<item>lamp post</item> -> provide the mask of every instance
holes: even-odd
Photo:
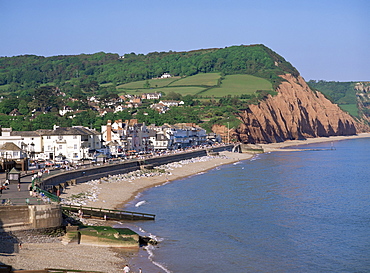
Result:
[[[231,143],[230,142],[230,134],[229,125],[229,121],[227,122],[228,128],[228,140],[227,144]]]

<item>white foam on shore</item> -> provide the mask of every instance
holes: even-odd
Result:
[[[155,265],[160,268],[167,273],[171,273],[171,271],[169,270],[163,265],[159,263],[154,261],[153,259],[154,255],[153,251],[155,248],[154,246],[150,245],[147,246],[143,248],[147,251],[148,255],[148,259]]]
[[[143,201],[141,201],[135,204],[135,207],[139,207],[144,204],[147,203],[144,199]]]
[[[258,155],[254,156],[249,160],[252,161],[259,160],[260,158],[260,156]]]

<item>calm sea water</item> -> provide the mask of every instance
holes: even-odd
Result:
[[[161,241],[158,246],[148,251],[150,257],[141,250],[133,265],[134,269],[141,266],[144,272],[370,272],[370,138],[334,142],[335,150],[280,152],[259,155],[250,160],[222,166],[207,172],[151,189],[143,193],[125,209],[156,214],[156,221],[140,222],[131,227],[143,235],[153,234]],[[330,142],[304,146],[304,148],[330,148]],[[139,201],[142,206],[134,207]]]

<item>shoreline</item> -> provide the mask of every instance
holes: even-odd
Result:
[[[82,183],[67,189],[66,192],[62,193],[61,198],[69,199],[82,193],[89,193],[87,198],[83,199],[80,204],[93,207],[112,209],[121,209],[129,202],[135,199],[139,194],[148,189],[176,180],[185,178],[214,168],[222,165],[235,163],[235,162],[252,158],[254,154],[242,154],[224,151],[218,156],[206,156],[189,160],[185,160],[160,166],[160,168],[166,167],[166,173],[149,176],[137,176],[132,175],[129,179],[124,175],[116,175],[106,178]],[[78,197],[75,201],[78,202]]]
[[[316,143],[332,142],[337,141],[356,139],[363,138],[368,138],[370,137],[370,133],[360,133],[360,134],[348,136],[332,136],[326,137],[310,138],[303,140],[287,140],[283,142],[279,143],[259,144],[257,144],[264,148],[264,152],[285,151],[296,151],[298,150],[292,149],[281,149],[284,148],[290,147],[294,146],[305,145]]]
[[[214,168],[221,165],[230,164],[240,161],[252,158],[255,154],[247,153],[236,153],[224,151],[220,152],[220,156],[207,156],[206,161],[197,161],[179,165],[175,163],[171,163],[172,167],[170,167],[171,175],[161,175],[149,177],[139,177],[132,180],[124,181],[120,180],[116,181],[111,181],[107,183],[91,182],[82,183],[69,188],[60,197],[67,198],[90,190],[95,186],[93,193],[96,197],[86,201],[86,206],[107,208],[114,209],[122,209],[128,203],[136,199],[138,195],[148,189],[176,180],[185,178]],[[285,149],[291,147],[316,143],[330,142],[370,137],[370,133],[363,133],[358,135],[348,136],[337,136],[313,138],[302,140],[289,140],[280,143],[258,144],[263,148],[265,153],[279,151],[289,152],[296,151],[300,149]]]
[[[139,177],[122,181],[109,181],[110,178],[83,183],[68,188],[66,192],[61,195],[62,199],[90,191],[91,193],[86,200],[86,206],[109,208],[122,208],[129,202],[136,199],[141,193],[148,189],[203,172],[210,170],[222,165],[234,163],[240,161],[251,159],[255,154],[243,154],[228,152],[220,152],[220,156],[208,156],[204,161],[194,160],[189,160],[183,164],[171,163],[169,168],[170,176],[165,174],[147,177]],[[121,272],[124,264],[131,264],[131,269],[135,271],[139,253],[129,253],[122,255],[122,251],[109,248],[99,248],[81,245],[67,245],[65,246],[58,241],[48,243],[25,242],[19,253],[12,253],[2,257],[1,262],[11,265],[16,269],[39,270],[45,268],[51,268],[55,267],[85,270],[99,270],[105,272]],[[370,133],[364,133],[353,136],[339,136],[286,141],[281,143],[261,144],[259,145],[264,148],[265,153],[277,151],[300,151],[300,149],[282,149],[284,148],[315,143],[329,142],[370,137]],[[34,255],[35,251],[38,253],[45,253],[48,259],[40,259],[41,255]],[[74,259],[68,259],[68,267],[62,257],[72,257],[73,255]],[[104,269],[97,267],[95,262],[100,262],[104,267]],[[144,271],[146,266],[145,261],[144,264],[140,264]],[[141,263],[146,259],[140,259]],[[113,222],[107,222],[108,225]]]

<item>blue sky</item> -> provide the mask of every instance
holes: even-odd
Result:
[[[133,52],[144,54],[155,51],[185,51],[204,48],[220,48],[233,45],[263,44],[269,47],[294,65],[305,79],[344,81],[370,81],[370,0],[283,0],[277,1],[257,0],[186,0],[160,0],[100,0],[0,0],[0,56],[11,56],[29,54],[45,56],[61,55],[88,54],[101,51],[122,54]]]

